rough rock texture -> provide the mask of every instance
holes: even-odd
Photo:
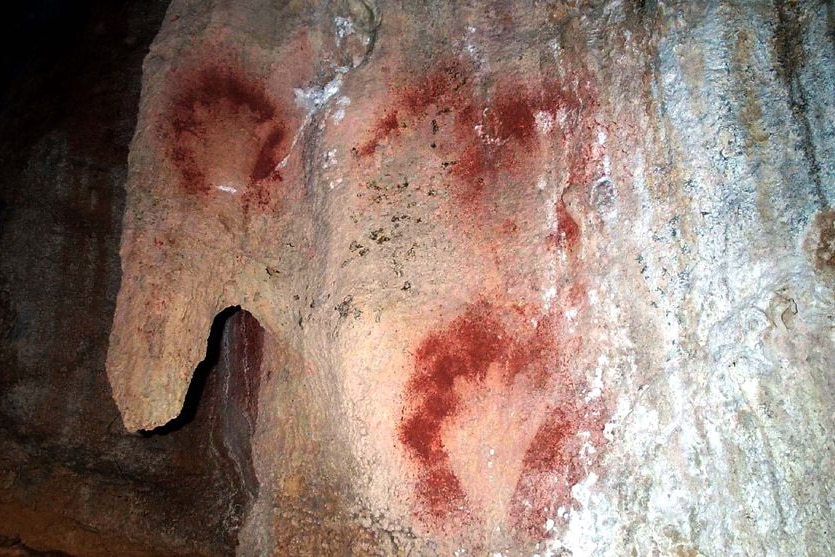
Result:
[[[38,551],[60,550],[78,556],[227,555],[234,551],[239,526],[257,486],[251,461],[246,422],[255,416],[243,403],[220,396],[227,384],[244,386],[237,377],[249,377],[241,371],[256,364],[258,330],[244,312],[219,321],[212,348],[219,360],[216,372],[204,377],[202,401],[187,426],[163,436],[139,437],[124,430],[105,373],[107,345],[120,278],[118,252],[124,206],[128,146],[135,127],[143,58],[162,21],[168,2],[130,1],[17,2],[4,14],[0,135],[0,449],[0,555],[39,555]]]
[[[137,125],[130,151],[122,236],[122,272],[106,363],[112,394],[126,428],[147,435],[133,438],[113,424],[101,373],[81,374],[80,355],[61,374],[61,356],[82,351],[85,327],[101,336],[113,306],[66,303],[68,284],[96,294],[116,282],[110,263],[117,224],[80,230],[101,243],[71,244],[31,241],[41,263],[58,259],[70,282],[39,278],[47,288],[29,305],[23,236],[46,237],[41,212],[4,218],[3,236],[19,252],[3,265],[2,327],[18,374],[3,377],[3,414],[9,417],[9,463],[51,462],[47,470],[3,476],[4,498],[47,525],[52,512],[122,541],[125,552],[266,555],[826,555],[832,553],[835,310],[835,9],[830,2],[658,1],[304,2],[173,0],[145,62]],[[45,196],[50,184],[85,184],[60,173],[74,158],[53,146],[26,158]],[[62,545],[43,528],[21,538],[29,545],[93,555],[92,542]],[[101,367],[103,339],[89,340],[89,369]],[[35,503],[54,493],[69,493],[60,512]],[[36,352],[38,336],[59,347],[48,357]],[[118,175],[98,188],[117,198]],[[50,361],[54,374],[28,369]],[[118,223],[118,204],[104,219]]]
[[[122,249],[123,271],[107,362],[113,393],[128,430],[156,428],[178,415],[212,318],[225,307],[242,305],[265,329],[252,455],[260,489],[239,540],[240,554],[485,554],[771,554],[830,554],[833,519],[833,239],[835,68],[831,2],[417,2],[243,3],[174,0],[146,62],[138,128],[132,145]]]

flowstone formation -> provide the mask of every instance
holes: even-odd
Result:
[[[114,397],[128,430],[164,431],[180,413],[214,318],[239,305],[259,332],[243,378],[222,379],[241,427],[225,424],[239,454],[251,450],[246,486],[252,491],[237,544],[240,555],[397,554],[607,555],[826,554],[833,550],[833,299],[835,59],[832,3],[635,2],[295,2],[174,0],[145,63],[139,120],[132,146],[121,252],[123,272],[106,364]]]

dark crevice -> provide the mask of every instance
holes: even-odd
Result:
[[[208,337],[205,357],[196,368],[184,399],[183,407],[179,415],[164,425],[149,431],[140,432],[146,443],[169,441],[177,446],[176,452],[194,462],[191,473],[211,487],[216,506],[213,528],[226,548],[236,548],[238,532],[257,497],[259,485],[253,462],[251,441],[257,420],[260,383],[261,379],[264,331],[257,319],[239,306],[232,306],[218,313],[212,323]]]
[[[777,13],[777,27],[775,31],[775,43],[778,65],[777,70],[788,91],[791,111],[800,130],[802,143],[801,148],[809,168],[809,174],[815,188],[815,194],[822,209],[828,208],[828,203],[821,180],[821,165],[816,153],[813,132],[808,113],[808,102],[806,92],[801,81],[801,75],[806,59],[803,43],[803,28],[798,3],[777,1],[776,5]]]
[[[165,424],[150,430],[141,430],[140,434],[144,436],[161,435],[167,435],[180,430],[193,421],[197,414],[199,404],[203,395],[210,372],[217,366],[222,350],[224,329],[228,320],[235,314],[241,310],[240,306],[232,306],[220,312],[213,321],[208,338],[205,358],[196,368],[185,397],[183,407],[179,415]]]
[[[826,34],[829,44],[835,54],[835,2],[829,0],[825,2],[827,23]]]

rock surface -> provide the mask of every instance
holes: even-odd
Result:
[[[832,516],[832,318],[833,76],[832,6],[824,3],[791,4],[618,2],[368,3],[347,0],[326,6],[173,2],[146,64],[138,131],[133,141],[122,252],[123,275],[107,363],[115,398],[129,430],[160,426],[178,414],[208,327],[218,310],[241,304],[266,329],[253,457],[261,488],[241,540],[241,553],[312,553],[364,533],[379,553],[424,551],[523,554],[567,550],[575,554],[717,554],[733,548],[741,554],[827,553]]]
[[[122,272],[105,368],[126,430],[146,432],[146,439],[112,435],[131,456],[157,446],[159,458],[139,457],[131,471],[100,472],[134,497],[148,477],[176,502],[148,494],[145,509],[176,514],[196,492],[206,496],[155,545],[147,538],[154,521],[109,530],[158,551],[253,555],[823,555],[832,554],[835,300],[835,45],[832,2],[515,1],[434,3],[346,0],[299,2],[173,0],[144,64],[138,119],[129,158],[121,248]],[[3,408],[14,424],[45,424],[44,440],[61,420],[28,417],[13,404],[35,400],[19,394],[26,381],[10,380]],[[89,309],[99,335],[112,306]],[[12,317],[26,304],[10,293],[1,309]],[[16,345],[18,363],[34,345],[31,340]],[[131,518],[133,504],[104,503]],[[112,257],[105,239],[95,262]],[[87,507],[80,520],[89,524],[97,514]],[[2,321],[12,339],[17,319]]]
[[[128,146],[135,127],[143,58],[163,19],[168,1],[73,1],[11,4],[3,19],[0,100],[0,372],[0,555],[59,555],[50,549],[80,556],[228,555],[234,552],[238,527],[253,489],[244,460],[252,451],[240,440],[223,434],[245,414],[234,401],[214,406],[226,378],[247,364],[237,339],[249,337],[244,313],[220,323],[228,332],[215,348],[229,357],[203,382],[203,403],[188,426],[164,436],[139,437],[124,430],[104,371],[108,340],[120,277],[118,252],[124,208]]]

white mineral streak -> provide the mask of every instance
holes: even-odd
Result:
[[[337,71],[335,77],[322,86],[313,86],[305,88],[298,88],[294,89],[296,103],[300,106],[305,108],[310,112],[315,112],[325,105],[331,98],[339,92],[342,84],[343,76],[348,70],[348,68],[341,67],[336,69]]]
[[[666,36],[659,45],[660,83],[656,93],[668,124],[665,140],[685,179],[687,205],[652,199],[646,188],[646,154],[635,152],[632,186],[642,206],[633,233],[651,248],[641,251],[642,274],[655,296],[664,359],[659,368],[631,374],[648,378],[631,396],[620,396],[618,409],[605,429],[615,451],[608,458],[610,478],[597,478],[593,472],[572,491],[577,506],[570,511],[568,530],[550,543],[553,554],[566,547],[574,555],[671,554],[692,550],[694,555],[806,555],[831,553],[831,543],[816,532],[831,529],[835,502],[831,489],[832,465],[821,466],[821,458],[832,458],[831,408],[813,393],[814,375],[833,376],[833,301],[831,288],[814,276],[811,257],[799,251],[816,202],[810,178],[780,168],[805,168],[802,152],[781,147],[780,140],[763,155],[747,152],[734,98],[740,85],[727,73],[733,62],[726,37],[742,23],[728,13],[715,10],[692,28]],[[763,115],[793,141],[800,141],[777,76],[762,68],[756,85],[765,107],[771,98],[775,112]],[[782,232],[774,238],[774,224],[762,219],[762,189],[782,189],[781,200],[771,198]],[[775,63],[768,33],[754,37],[756,63]],[[831,87],[831,68],[819,82],[804,72],[807,91]],[[687,77],[696,51],[706,74],[697,84]],[[816,97],[816,110],[832,115],[833,97]],[[781,317],[803,315],[804,325],[785,326]],[[698,233],[685,236],[680,228],[685,221],[696,222]],[[749,22],[745,27],[752,34],[763,33],[767,25]],[[828,181],[824,194],[831,199],[835,183]],[[819,149],[832,153],[832,136]],[[831,156],[824,168],[832,175]],[[603,362],[599,360],[594,385]]]
[[[337,45],[339,46],[346,37],[354,33],[354,23],[350,18],[339,16],[334,17],[334,23],[336,30]]]
[[[350,70],[344,67],[338,67],[334,78],[322,86],[313,86],[305,88],[296,88],[293,90],[296,104],[306,110],[306,116],[296,131],[287,154],[279,163],[275,169],[285,168],[291,155],[304,131],[311,120],[312,116],[324,107],[332,97],[338,94],[342,83],[343,75]]]
[[[341,97],[337,99],[336,104],[337,107],[332,117],[333,121],[337,123],[344,119],[346,107],[350,105],[351,101],[349,97],[345,96],[341,96]]]

